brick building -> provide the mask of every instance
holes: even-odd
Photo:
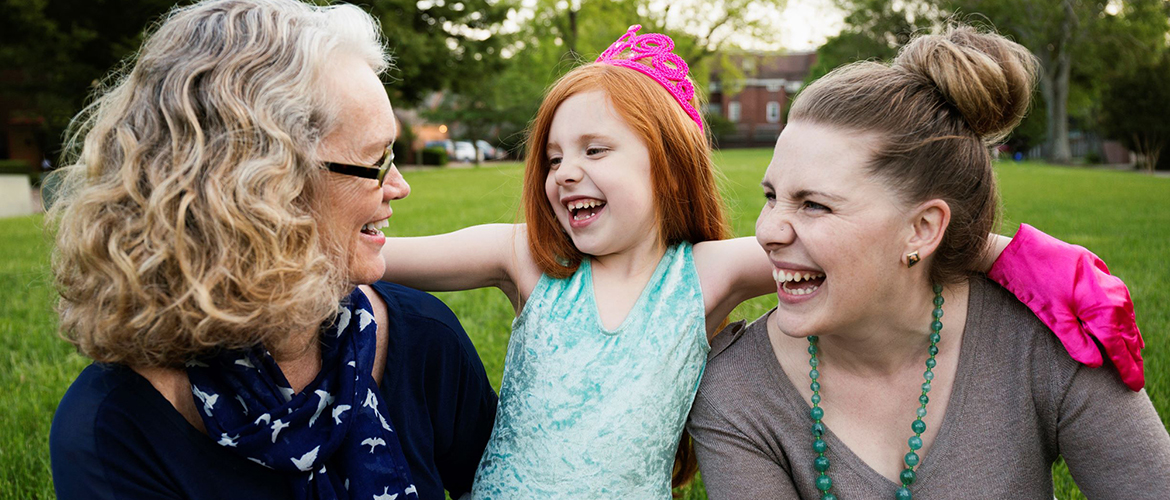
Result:
[[[734,131],[718,135],[719,147],[772,147],[784,125],[784,111],[791,97],[798,92],[816,59],[816,53],[772,54],[745,53],[731,56],[731,61],[743,72],[743,79],[727,80],[718,68],[711,74],[710,82],[708,112],[724,117],[734,125]]]
[[[45,157],[42,148],[45,141],[44,133],[44,118],[34,111],[28,100],[9,90],[25,84],[23,74],[14,70],[1,70],[0,75],[0,145],[0,160],[21,160],[32,166],[38,166]]]

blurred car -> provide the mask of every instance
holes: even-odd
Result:
[[[448,158],[453,160],[455,157],[455,143],[450,140],[434,140],[430,141],[427,141],[424,146],[426,148],[437,147],[441,147],[446,150]]]
[[[454,155],[450,157],[455,161],[468,162],[475,162],[479,153],[476,148],[471,142],[463,141],[454,142]]]
[[[484,140],[476,140],[475,143],[476,147],[484,160],[496,160],[502,158],[502,150],[495,148],[491,144]]]

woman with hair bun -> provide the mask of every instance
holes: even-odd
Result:
[[[835,70],[807,87],[796,99],[762,184],[767,201],[756,223],[757,239],[773,263],[779,305],[750,325],[735,324],[716,337],[689,422],[703,479],[711,499],[772,498],[1052,498],[1052,463],[1063,457],[1082,492],[1092,498],[1170,498],[1170,437],[1145,392],[1126,390],[1133,372],[1088,368],[1073,359],[1083,353],[1049,330],[1043,309],[1034,314],[1007,290],[968,269],[995,224],[999,208],[988,146],[1007,135],[1027,112],[1036,72],[1036,60],[1021,46],[997,35],[960,26],[912,40],[892,63],[860,62]],[[1035,244],[1047,237],[1024,225],[1003,255],[1011,255],[1021,240]],[[1062,263],[1053,261],[1035,267],[1032,275],[1042,280]],[[1020,289],[1000,267],[989,274],[1012,291]],[[1101,324],[1121,324],[1132,310],[1114,310]],[[1084,258],[1072,264],[1089,274],[1105,267]],[[1100,294],[1120,293],[1104,278]]]

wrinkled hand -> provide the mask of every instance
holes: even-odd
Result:
[[[1033,311],[1042,322],[1052,330],[1075,360],[1094,368],[1103,365],[1102,349],[1109,356],[1124,382],[1131,390],[1138,391],[1144,386],[1144,368],[1140,350],[1145,346],[1137,326],[1129,292],[1122,280],[1110,274],[1104,262],[1085,248],[1058,240],[1026,224],[1021,224],[1019,231],[991,267],[988,276],[1013,293]]]

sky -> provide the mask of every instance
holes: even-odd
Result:
[[[788,0],[788,5],[783,11],[772,15],[773,23],[779,29],[780,47],[757,47],[762,49],[781,48],[791,51],[813,51],[829,37],[839,33],[843,26],[844,12],[834,6],[830,0]],[[742,43],[746,48],[756,48],[749,42]]]
[[[836,34],[843,28],[844,12],[834,6],[832,0],[787,0],[787,6],[782,10],[764,13],[771,25],[776,27],[778,34],[778,41],[769,45],[747,37],[741,38],[733,37],[729,40],[743,48],[751,50],[785,50],[793,52],[811,52],[821,45],[827,38]],[[504,32],[518,30],[518,25],[532,19],[532,10],[536,4],[536,0],[520,0],[520,8],[509,13],[508,18],[503,24]],[[420,8],[425,4],[444,0],[419,0]],[[566,7],[570,0],[565,0]]]

